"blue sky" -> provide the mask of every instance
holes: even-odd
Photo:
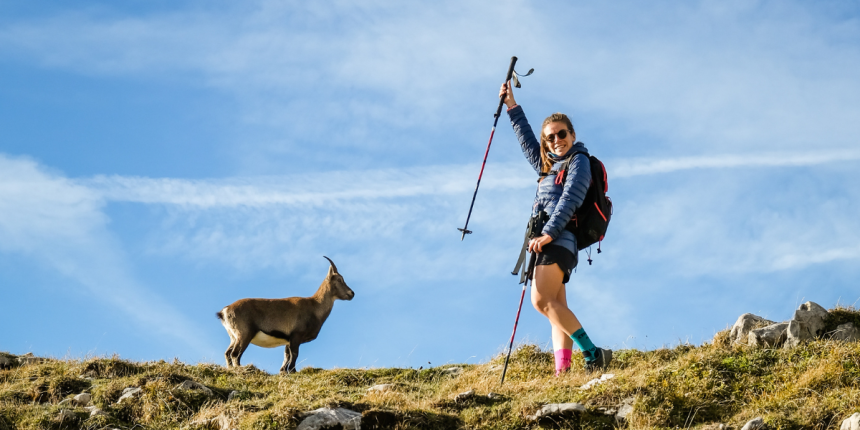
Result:
[[[519,57],[518,70],[537,69],[515,96],[534,125],[556,110],[572,115],[579,137],[607,166],[615,214],[602,250],[592,266],[583,263],[568,286],[570,304],[598,346],[649,348],[706,340],[747,311],[784,321],[801,302],[853,305],[860,299],[860,79],[860,10],[845,2],[570,2],[474,1],[405,2],[173,1],[0,2],[0,289],[2,296],[0,351],[75,358],[116,354],[129,359],[221,363],[229,339],[213,313],[239,298],[306,296],[317,290],[331,257],[357,295],[352,302],[337,302],[318,340],[302,346],[299,367],[401,367],[484,361],[503,350],[510,336],[520,291],[512,270],[534,192],[534,175],[522,156],[505,115],[500,121],[465,242],[459,240],[497,103],[497,93],[512,54]],[[516,339],[548,347],[549,323],[526,303]],[[282,350],[250,347],[243,360],[272,372],[280,367]]]

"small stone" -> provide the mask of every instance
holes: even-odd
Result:
[[[90,412],[90,417],[103,416],[108,416],[108,414],[101,409],[95,406],[89,406],[84,409]]]
[[[142,389],[138,387],[130,387],[123,390],[121,397],[117,400],[117,404],[127,399],[130,399],[134,397],[142,394]]]
[[[619,422],[623,422],[627,420],[629,415],[634,411],[633,405],[635,401],[635,397],[630,397],[623,400],[621,404],[618,407],[617,413],[615,415],[616,420]]]
[[[589,389],[606,381],[613,378],[615,374],[603,374],[600,378],[596,378],[589,381],[585,384],[580,387],[581,389],[585,390]]]
[[[78,406],[88,406],[91,401],[91,395],[88,393],[82,393],[77,395],[72,399],[74,403]]]
[[[763,418],[759,417],[758,417],[754,419],[749,421],[743,426],[741,430],[754,430],[761,429],[765,426]]]
[[[339,425],[345,430],[360,430],[361,414],[344,408],[322,408],[309,412],[310,416],[304,419],[295,430],[321,430]]]
[[[474,389],[471,389],[467,391],[459,394],[457,394],[454,398],[454,402],[461,402],[465,401],[474,397],[476,393]]]
[[[598,409],[597,407],[597,411],[605,415],[611,416],[615,416],[617,412],[618,411],[614,408],[599,407]]]
[[[228,394],[227,401],[231,401],[232,400],[238,395],[239,395],[239,391],[235,390],[233,390]]]
[[[392,391],[397,387],[393,384],[377,384],[367,389],[367,392],[383,392]]]
[[[28,353],[18,357],[17,358],[19,365],[23,365],[38,364],[43,362],[44,360],[43,358],[37,357],[32,353]]]
[[[462,371],[463,369],[460,367],[449,367],[451,368],[444,369],[442,373],[453,376],[459,375]]]
[[[748,336],[748,345],[755,347],[776,347],[781,345],[786,339],[786,333],[789,323],[776,323],[763,328],[751,330]]]
[[[774,324],[774,322],[750,313],[747,313],[740,316],[732,328],[729,337],[732,344],[746,344],[748,339],[749,332],[757,327],[759,327]]]
[[[61,422],[72,420],[76,420],[77,419],[77,415],[72,411],[67,409],[62,409],[59,413],[57,417],[57,420]]]
[[[208,396],[212,396],[213,394],[212,390],[202,384],[190,380],[186,380],[174,389],[182,391],[193,390],[201,391]]]
[[[844,420],[841,425],[840,430],[860,430],[860,413],[855,413]]]
[[[502,397],[500,394],[492,392],[490,392],[487,394],[487,398],[491,400],[498,400],[502,398]]]
[[[563,403],[561,404],[548,404],[543,406],[533,415],[528,415],[526,418],[531,421],[537,421],[543,418],[559,416],[586,412],[585,406],[579,403]]]

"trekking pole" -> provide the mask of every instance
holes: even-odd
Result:
[[[467,229],[470,218],[484,169],[496,126],[499,119],[506,95],[502,95],[496,112],[494,116],[494,122],[491,131],[488,144],[486,149],[481,168],[474,193],[472,199],[467,217],[466,222],[463,228],[458,228],[458,230],[462,232],[461,241],[463,240],[466,234],[470,234],[473,232]],[[507,83],[512,78],[517,57],[513,56],[504,82]]]
[[[529,285],[532,277],[536,259],[536,253],[532,251],[530,258],[526,280],[523,284],[523,287],[516,317],[512,335],[509,346],[509,350],[505,361],[501,377],[500,386],[503,384],[512,350],[514,340],[522,305],[527,286]]]

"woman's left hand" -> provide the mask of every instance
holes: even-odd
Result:
[[[529,252],[533,252],[542,253],[542,247],[548,244],[554,240],[551,236],[544,234],[545,235],[529,240]]]

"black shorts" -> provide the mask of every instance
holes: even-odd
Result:
[[[578,263],[578,256],[567,249],[561,246],[549,244],[542,247],[543,251],[537,255],[536,265],[548,265],[557,264],[564,274],[563,285],[569,282],[571,273]]]

